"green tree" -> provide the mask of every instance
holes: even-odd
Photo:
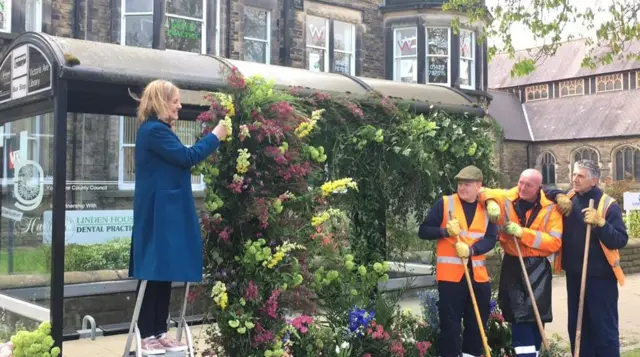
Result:
[[[521,26],[530,31],[535,39],[545,39],[544,45],[531,50],[527,58],[520,58],[511,68],[511,76],[524,76],[534,71],[537,63],[554,54],[563,42],[574,38],[574,33],[565,37],[567,25],[574,23],[583,25],[588,31],[595,30],[595,36],[586,37],[587,45],[597,44],[582,58],[582,66],[593,69],[599,65],[612,63],[615,59],[626,60],[640,60],[640,50],[631,48],[632,43],[640,40],[640,0],[605,0],[595,2],[596,8],[578,6],[582,0],[531,0],[530,2],[518,0],[497,0],[496,5],[489,8],[484,6],[485,0],[450,0],[443,5],[443,10],[462,13],[466,18],[455,17],[452,27],[456,30],[461,23],[474,23],[478,21],[483,23],[484,31],[479,37],[479,42],[489,38],[496,39],[498,43],[489,45],[489,61],[497,53],[507,53],[511,59],[515,58],[514,39],[511,30],[514,26]],[[599,24],[594,20],[597,13],[607,16],[607,20]]]

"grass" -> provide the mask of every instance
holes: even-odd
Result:
[[[25,248],[23,247],[14,249],[13,258],[13,273],[32,273],[36,274],[49,272],[50,270],[46,263],[50,261],[49,253],[49,249],[43,246],[40,247],[30,248]],[[0,251],[0,275],[4,275],[8,274],[8,268],[9,258],[8,250],[4,249]]]
[[[640,349],[634,349],[636,350],[629,351],[622,354],[622,357],[640,357]]]

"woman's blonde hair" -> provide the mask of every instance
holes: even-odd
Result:
[[[167,80],[154,80],[147,85],[142,93],[142,97],[138,99],[134,97],[139,103],[137,114],[138,119],[140,123],[146,121],[151,115],[155,115],[160,119],[166,119],[169,111],[168,104],[179,92],[179,88]]]

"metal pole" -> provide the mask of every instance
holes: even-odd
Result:
[[[56,93],[54,100],[54,134],[53,143],[54,147],[53,168],[53,191],[52,214],[52,239],[51,260],[52,264],[51,277],[51,300],[50,304],[52,331],[51,333],[54,340],[54,346],[60,347],[62,356],[63,331],[64,292],[65,232],[65,217],[67,154],[67,82],[63,80],[57,80]]]

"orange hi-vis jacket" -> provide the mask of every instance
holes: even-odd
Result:
[[[601,241],[600,244],[607,260],[610,265],[617,280],[621,287],[624,285],[625,275],[620,265],[620,254],[618,249],[608,249]],[[603,192],[602,196],[597,205],[597,212],[601,217],[606,218],[606,214],[609,208],[616,200]],[[561,259],[561,252],[558,252],[555,263],[554,271],[559,272],[562,270]],[[566,194],[571,200],[575,195],[575,190],[571,190]]]
[[[532,223],[527,227],[522,227],[523,233],[519,239],[520,250],[523,257],[546,257],[552,262],[554,254],[560,250],[562,244],[563,218],[559,210],[555,209],[556,205],[544,195],[542,189],[540,192],[540,204],[541,208],[533,219]],[[520,224],[518,216],[515,209],[514,203],[518,198],[518,188],[516,187],[509,190],[495,189],[484,189],[481,195],[481,201],[492,199],[496,201],[501,209],[501,214],[497,223],[499,227],[504,227],[507,223],[512,222]],[[506,254],[513,256],[518,256],[517,250],[512,236],[500,229],[499,241]],[[533,213],[533,209],[526,212],[526,221],[529,222]]]
[[[460,236],[460,241],[470,246],[484,237],[489,221],[485,206],[478,202],[473,220],[470,227],[467,224],[464,211],[460,200],[457,194],[443,197],[443,216],[441,227],[445,229],[450,217],[459,221],[461,229]],[[460,282],[464,276],[465,262],[457,254],[454,246],[457,241],[456,237],[449,237],[437,240],[436,253],[436,281]],[[471,256],[474,280],[479,283],[489,282],[489,276],[486,267],[485,255]]]

